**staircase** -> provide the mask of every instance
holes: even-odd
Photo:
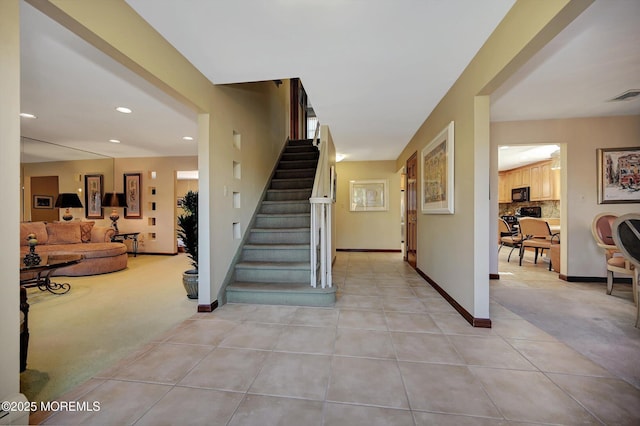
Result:
[[[332,306],[335,302],[335,288],[313,288],[310,284],[311,267],[310,256],[310,199],[318,160],[318,149],[313,145],[311,140],[292,140],[287,143],[265,196],[261,204],[252,229],[242,249],[240,260],[235,264],[234,279],[226,288],[226,297],[228,303],[247,303],[316,306]]]

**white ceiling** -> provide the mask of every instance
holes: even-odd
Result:
[[[348,155],[347,160],[395,159],[511,6],[514,0],[453,0],[408,0],[369,2],[346,2],[337,0],[222,1],[194,0],[177,8],[175,0],[125,0],[215,84],[301,77],[320,122],[330,125],[338,151]],[[181,137],[197,133],[194,113],[29,6],[22,4],[22,111],[37,114],[38,120],[22,119],[22,135],[115,157],[196,155],[196,142],[183,142]],[[598,0],[492,97],[492,117],[494,121],[628,114],[640,114],[640,99],[615,104],[605,101],[626,90],[640,87],[640,30],[636,20],[640,15],[640,2],[633,0]],[[118,104],[131,107],[135,112],[127,116],[113,111]],[[113,137],[122,140],[121,145],[106,142]]]

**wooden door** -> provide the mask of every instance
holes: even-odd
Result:
[[[59,209],[54,207],[58,194],[58,176],[32,176],[30,179],[30,186],[31,198],[30,203],[31,207],[30,212],[30,221],[44,221],[51,222],[59,220]]]
[[[407,160],[406,167],[406,204],[406,239],[406,260],[412,267],[416,268],[417,238],[417,151]]]

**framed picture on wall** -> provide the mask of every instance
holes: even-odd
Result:
[[[36,209],[52,209],[54,208],[53,201],[53,196],[43,195],[34,195],[33,198],[33,208]]]
[[[598,177],[598,204],[619,203],[640,203],[640,147],[597,149],[597,155]]]
[[[421,154],[422,214],[454,214],[454,122],[452,121],[423,149]]]
[[[87,219],[103,219],[104,217],[102,206],[101,204],[103,191],[103,174],[90,174],[85,176],[85,215]]]
[[[124,217],[130,219],[142,219],[142,207],[141,184],[141,173],[126,173],[124,176],[124,189],[127,205],[124,210]]]
[[[388,211],[388,180],[354,180],[350,182],[350,211]]]

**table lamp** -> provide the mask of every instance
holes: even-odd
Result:
[[[119,193],[113,192],[111,193],[105,193],[105,194],[102,200],[102,207],[112,207],[112,211],[109,217],[112,222],[112,226],[117,234],[119,232],[117,224],[117,221],[120,217],[117,211],[117,208],[122,207],[127,207],[125,193]]]
[[[75,193],[62,193],[58,195],[55,204],[55,208],[66,208],[66,212],[64,213],[62,217],[65,221],[69,221],[73,219],[73,216],[70,211],[70,208],[82,208],[83,206],[77,194]]]

